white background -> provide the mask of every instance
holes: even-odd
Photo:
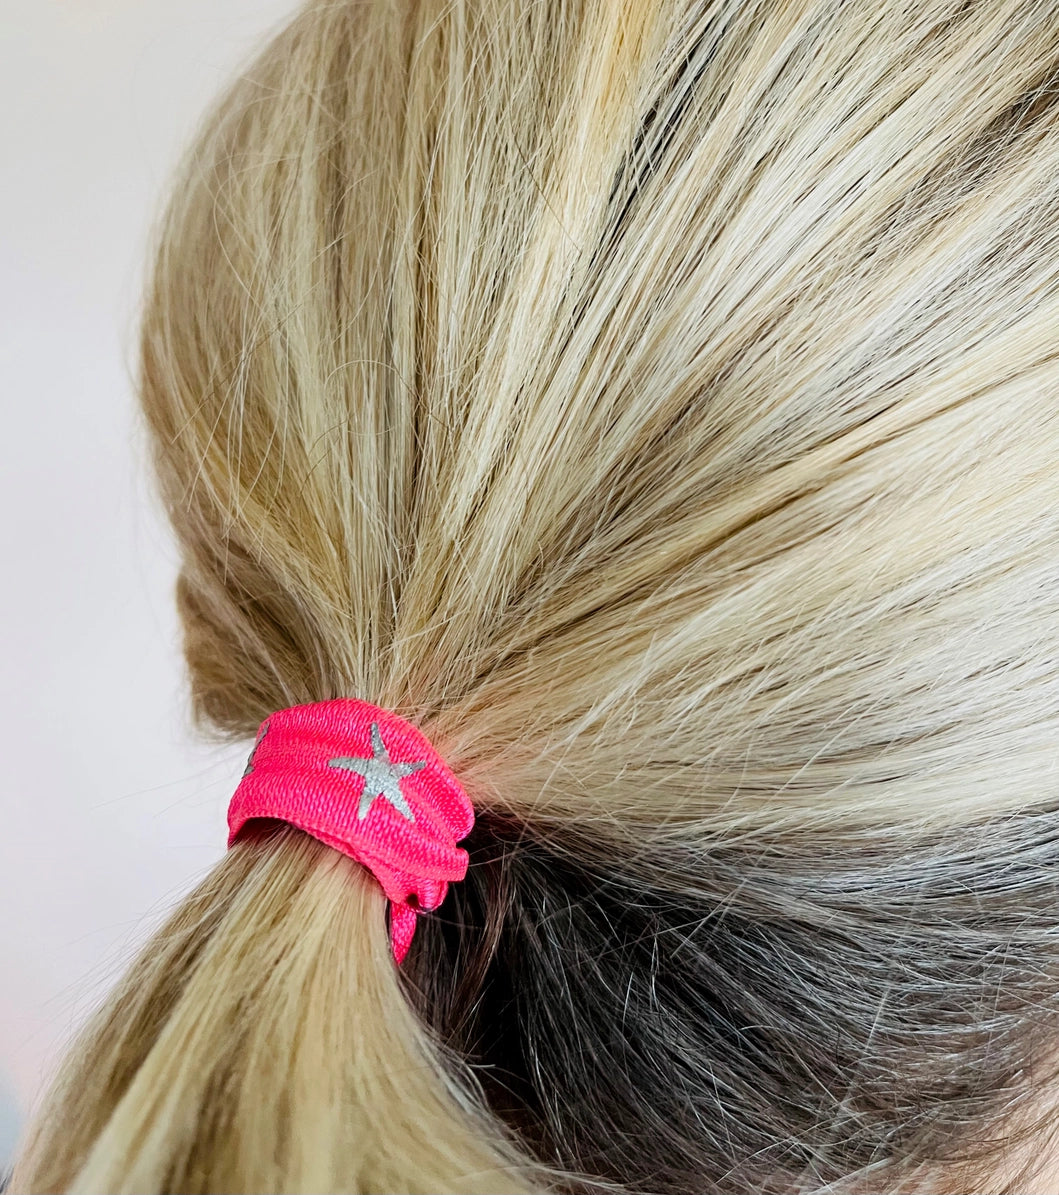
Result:
[[[190,729],[172,595],[176,555],[153,497],[133,395],[137,309],[148,235],[176,157],[206,105],[253,49],[294,10],[292,0],[0,0],[0,787],[0,1168],[60,1047],[168,909],[224,852],[226,806],[251,744],[222,748],[196,743]]]

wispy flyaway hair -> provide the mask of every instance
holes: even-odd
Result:
[[[234,847],[157,933],[70,1050],[24,1142],[11,1187],[20,1192],[575,1192],[587,1195],[1024,1190],[1049,1140],[1059,1038],[1059,21],[1054,0],[324,0],[303,6],[221,96],[183,160],[161,223],[143,315],[139,388],[162,496],[183,552],[178,591],[194,710],[204,731],[248,742],[274,709],[352,696],[395,711],[425,732],[474,800],[468,874],[420,924],[403,967],[390,956],[383,893],[366,870],[297,830],[273,823]]]

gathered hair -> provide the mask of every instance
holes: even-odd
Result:
[[[177,592],[194,715],[204,734],[248,740],[272,710],[351,695],[391,709],[423,729],[474,800],[468,874],[420,924],[403,966],[390,956],[384,892],[366,869],[291,826],[268,822],[234,845],[157,932],[71,1046],[24,1137],[12,1180],[13,1192],[489,1192],[692,1195],[708,1192],[1024,1191],[1051,1138],[1059,1058],[1059,22],[1052,0],[319,0],[302,6],[220,96],[182,159],[160,222],[142,316],[138,386],[162,498],[182,550]]]

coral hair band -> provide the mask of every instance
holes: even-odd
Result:
[[[229,849],[251,818],[271,818],[288,822],[357,860],[373,872],[390,900],[390,931],[394,957],[400,965],[412,940],[418,912],[432,910],[443,902],[449,882],[464,878],[470,856],[455,843],[470,832],[474,821],[473,805],[457,779],[423,733],[395,713],[358,699],[339,699],[287,708],[270,715],[261,725],[245,771],[228,807]]]

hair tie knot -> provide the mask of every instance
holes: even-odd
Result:
[[[344,698],[286,708],[270,715],[261,725],[245,771],[228,807],[229,849],[249,818],[271,818],[287,821],[371,869],[390,900],[390,927],[394,958],[401,963],[411,942],[418,912],[432,910],[442,903],[450,881],[464,879],[470,856],[455,843],[470,832],[474,821],[473,805],[457,779],[422,732],[395,713],[361,700]]]

